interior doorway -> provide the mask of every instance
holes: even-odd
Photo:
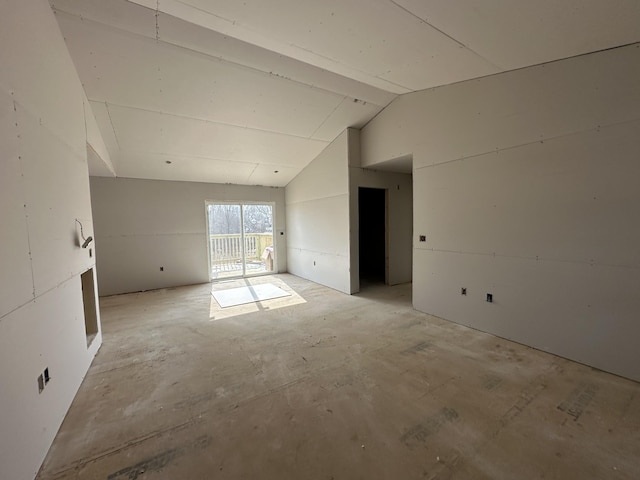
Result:
[[[359,235],[359,270],[360,284],[379,283],[388,283],[387,220],[387,189],[359,187],[358,195]]]
[[[208,202],[206,206],[208,243],[209,249],[210,276],[212,280],[224,278],[242,277],[270,273],[276,270],[276,252],[273,233],[274,217],[274,205],[262,203],[222,203]]]

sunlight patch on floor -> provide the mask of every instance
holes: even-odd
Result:
[[[222,308],[226,308],[254,302],[264,301],[292,295],[269,282],[268,284],[250,285],[222,290],[212,291],[213,296]]]
[[[306,301],[281,279],[271,276],[262,276],[264,277],[248,278],[217,282],[212,284],[210,311],[210,321],[218,320],[260,311],[271,310],[287,307],[299,304],[306,303]],[[270,284],[286,292],[286,296],[264,300],[259,300],[232,306],[222,307],[214,297],[215,293],[245,287],[258,287],[258,291],[262,288],[261,286]]]

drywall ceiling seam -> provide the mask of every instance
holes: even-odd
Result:
[[[128,105],[124,105],[115,103],[109,103],[109,105],[119,108],[133,110],[178,118],[186,120],[190,120],[215,125],[219,125],[270,134],[286,137],[301,139],[315,141],[323,143],[328,143],[327,141],[316,139],[301,135],[296,135],[282,132],[235,124],[207,119],[176,113],[166,112],[140,107]],[[110,121],[111,120],[111,116],[109,112]]]
[[[396,94],[407,93],[412,90],[405,88],[400,89],[391,83],[374,75],[359,70],[305,48],[292,44],[269,38],[258,32],[241,25],[234,21],[226,19],[215,14],[178,0],[172,0],[175,3],[209,17],[214,17],[219,25],[215,27],[208,25],[204,22],[199,22],[194,18],[185,18],[189,15],[180,16],[171,12],[166,6],[161,5],[162,12],[188,22],[231,37],[236,39],[297,60],[304,63],[317,67],[385,91]],[[127,0],[131,2],[147,8],[151,8],[141,0]],[[220,25],[221,21],[226,25]]]
[[[402,88],[407,88],[409,87],[405,87],[392,81],[387,79],[385,79],[385,81]],[[402,94],[399,95],[403,95],[413,93],[416,91],[414,90],[409,90],[409,91]],[[378,78],[383,78],[379,75],[375,75],[377,79]],[[391,72],[391,70],[388,70],[390,71],[383,74],[387,74]]]
[[[237,62],[221,56],[212,55],[205,52],[159,38],[155,38],[141,33],[119,28],[92,18],[86,18],[66,10],[58,9],[56,11],[86,23],[91,23],[112,31],[120,32],[127,35],[154,41],[157,45],[161,44],[179,50],[183,50],[197,56],[203,57],[209,60],[213,60],[233,67],[258,73],[266,77],[276,78],[299,85],[340,97],[344,97],[345,93],[334,90],[296,79],[289,76],[279,74],[252,66]],[[329,72],[335,75],[338,75],[351,81],[361,83],[365,86],[371,88],[377,88],[388,93],[390,92],[349,77],[333,72]],[[383,108],[394,100],[392,99],[384,105],[363,96],[367,103]],[[288,57],[296,61],[323,70],[327,70],[320,67],[307,63],[292,57]],[[278,53],[267,49],[258,45],[250,44],[257,48],[261,48],[272,53]],[[98,99],[92,98],[91,101],[102,101],[105,99]],[[188,21],[178,17],[173,17],[178,19],[189,23]],[[173,16],[171,15],[161,11],[162,15]],[[235,40],[248,43],[241,39],[235,39]],[[386,82],[393,83],[387,80],[381,79]],[[408,89],[405,93],[412,93]]]
[[[182,158],[180,159],[199,160],[221,162],[234,165],[238,164],[247,165],[258,165],[283,168],[296,169],[301,167],[284,163],[272,163],[258,162],[247,160],[230,160],[212,156],[208,156],[189,154],[180,154],[166,153],[150,150],[124,149],[121,152],[123,156],[130,154],[136,155],[137,154],[151,155],[163,158],[171,159]],[[320,142],[323,143],[330,143],[328,142]]]
[[[104,101],[105,106],[109,120],[114,136],[119,151],[122,151],[116,130],[113,122],[111,113],[109,107],[108,101]],[[91,101],[91,99],[88,100]]]
[[[640,40],[628,43],[601,49],[552,60],[505,70],[498,72],[491,73],[472,78],[459,80],[445,84],[428,87],[423,89],[398,95],[391,103],[401,96],[410,95],[419,92],[424,92],[467,82],[474,81],[508,73],[516,72],[527,69],[549,65],[559,62],[605,52],[612,50],[620,49],[632,46],[640,47]]]
[[[348,76],[347,78],[365,83],[376,88],[380,88],[398,95],[396,94],[410,93],[414,91],[411,88],[403,86],[385,79],[376,74],[353,68],[346,65],[337,60],[325,55],[320,54],[310,49],[298,45],[291,42],[290,46],[319,58],[324,59],[331,63],[341,66],[346,69],[366,76],[368,78],[378,80],[396,88],[392,90],[385,89],[379,86],[368,83],[354,77]],[[311,65],[329,70],[327,67],[322,67],[312,63]],[[344,76],[346,76],[342,73],[334,72]]]
[[[260,163],[255,163],[255,167],[254,168],[251,172],[247,177],[246,181],[249,182],[250,182],[253,175],[256,171],[260,165]]]
[[[338,109],[344,102],[344,101],[349,97],[345,96],[343,98],[335,107],[325,118],[313,132],[308,138],[311,139],[316,139],[314,138],[319,129],[322,128],[328,120]]]
[[[399,3],[395,0],[391,0],[389,1],[408,14],[439,33],[457,44],[482,60],[486,62],[499,71],[503,71],[505,69],[503,67],[499,66],[474,50],[470,46],[466,45],[441,29],[430,23]]]

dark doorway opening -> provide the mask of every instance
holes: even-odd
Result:
[[[368,283],[386,283],[386,266],[387,260],[386,241],[387,209],[386,202],[387,194],[386,189],[368,188],[360,187],[358,193],[359,217],[359,273],[361,286]]]

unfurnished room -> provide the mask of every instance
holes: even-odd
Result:
[[[640,4],[637,0],[477,1],[359,0],[0,0],[0,421],[0,480],[347,479],[639,479],[640,475]]]

